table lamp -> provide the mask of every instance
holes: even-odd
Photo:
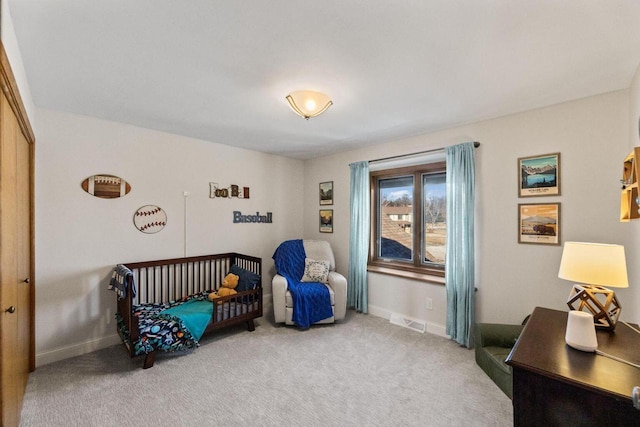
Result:
[[[624,247],[620,245],[574,242],[565,242],[558,277],[576,282],[569,296],[567,304],[571,310],[584,311],[593,314],[595,326],[601,329],[614,330],[621,311],[621,306],[614,292],[604,286],[624,288],[628,287],[628,282]]]

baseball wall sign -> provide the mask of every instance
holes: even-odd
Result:
[[[144,233],[151,234],[159,232],[165,227],[167,220],[166,214],[162,208],[154,205],[145,205],[137,210],[134,215],[134,224],[138,230]]]
[[[129,193],[131,189],[130,184],[123,179],[119,177],[111,175],[101,174],[103,175],[94,175],[87,178],[81,183],[82,188],[88,193],[96,197],[103,198],[116,198],[121,197]]]

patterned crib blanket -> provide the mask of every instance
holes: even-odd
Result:
[[[175,316],[164,314],[162,312],[190,301],[208,301],[208,291],[177,301],[155,304],[133,305],[134,316],[138,317],[139,337],[136,342],[131,342],[129,334],[121,317],[117,315],[118,326],[123,333],[124,340],[134,349],[134,355],[140,355],[150,353],[157,349],[170,352],[189,350],[199,346],[199,338],[194,337],[189,329],[181,319]],[[232,318],[246,313],[257,308],[257,302],[253,304],[244,304],[232,302],[221,304],[216,304],[212,317],[215,317],[214,321],[218,322]]]

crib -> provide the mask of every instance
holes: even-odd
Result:
[[[127,278],[127,287],[131,290],[135,285],[135,292],[127,291],[125,297],[117,299],[117,314],[118,332],[131,357],[145,355],[143,369],[153,367],[157,350],[176,351],[197,347],[199,343],[183,339],[187,336],[180,321],[163,319],[159,314],[164,310],[194,299],[206,301],[209,293],[220,288],[223,279],[231,269],[238,270],[259,276],[260,280],[254,279],[255,284],[253,289],[246,290],[212,301],[213,313],[204,333],[245,322],[249,331],[255,331],[254,319],[261,317],[263,313],[261,277],[262,273],[262,262],[261,258],[235,253],[219,254],[129,263],[123,264],[132,271],[133,275]]]

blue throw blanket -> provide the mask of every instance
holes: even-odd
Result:
[[[195,341],[199,341],[203,333],[210,321],[213,313],[213,302],[206,300],[196,300],[194,299],[165,310],[163,310],[159,315],[163,317],[168,316],[177,318],[181,321],[192,336]]]
[[[293,322],[301,328],[308,328],[311,324],[333,316],[329,291],[324,284],[313,282],[299,282],[304,273],[306,255],[302,240],[298,239],[283,242],[276,250],[273,256],[277,273],[286,278],[289,290],[293,299]]]
[[[131,277],[131,287],[130,291],[133,297],[137,296],[136,295],[136,286],[133,274],[131,270],[122,264],[118,264],[114,269],[108,288],[109,290],[113,290],[118,296],[118,298],[125,298],[127,293],[127,286],[128,278]]]

